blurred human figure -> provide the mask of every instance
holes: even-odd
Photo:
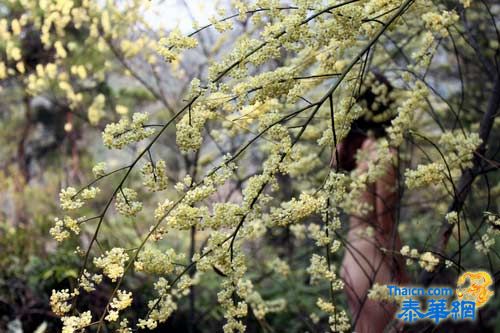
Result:
[[[395,166],[391,164],[386,166],[385,174],[373,183],[367,184],[366,190],[360,195],[360,204],[368,204],[372,209],[362,216],[351,216],[349,220],[349,229],[346,240],[345,253],[341,270],[341,275],[344,281],[349,308],[353,319],[353,331],[360,333],[371,332],[375,333],[383,332],[394,318],[396,307],[392,304],[368,299],[367,294],[374,284],[384,285],[389,284],[399,285],[408,282],[401,257],[393,254],[399,252],[401,245],[395,218],[397,199],[397,174]],[[337,145],[337,152],[332,154],[332,167],[338,168],[348,171],[367,172],[369,161],[377,158],[376,153],[377,138],[385,136],[385,127],[390,124],[390,119],[387,115],[390,110],[390,100],[387,96],[392,90],[390,84],[382,75],[372,75],[370,85],[358,99],[370,114],[355,121],[349,134],[342,142]],[[359,152],[367,158],[357,164],[356,156]],[[386,112],[385,116],[379,117],[380,121],[373,121]],[[380,97],[380,92],[387,95]],[[380,85],[385,85],[381,90]],[[395,154],[395,150],[390,153]]]

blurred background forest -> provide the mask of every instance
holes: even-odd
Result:
[[[193,0],[147,1],[130,1],[108,7],[103,1],[90,1],[89,12],[81,12],[68,1],[22,1],[0,0],[0,332],[56,332],[60,330],[60,319],[51,312],[49,300],[52,289],[72,288],[82,261],[82,251],[90,242],[94,226],[83,225],[81,236],[58,245],[49,232],[60,213],[58,197],[61,188],[84,185],[93,178],[91,170],[96,163],[106,161],[110,171],[137,154],[137,148],[127,147],[121,152],[109,152],[102,144],[101,133],[107,124],[139,111],[149,112],[151,126],[164,123],[183,105],[192,80],[207,75],[208,65],[224,56],[239,34],[257,34],[263,27],[246,20],[235,21],[233,30],[221,34],[215,29],[206,29],[198,35],[199,46],[167,64],[157,52],[156,42],[175,27],[185,34],[193,31],[193,21],[203,26],[220,9],[228,8],[230,2]],[[463,110],[459,121],[467,130],[476,131],[492,95],[500,94],[490,83],[499,66],[498,32],[500,5],[494,1],[482,0],[473,5],[468,16],[468,30],[452,32],[457,41],[441,43],[426,80],[442,98],[435,97],[430,102],[434,118],[423,116],[418,119],[420,128],[427,128],[430,136],[440,127],[456,128],[457,116],[443,111],[448,105]],[[254,253],[252,277],[265,299],[274,299],[276,308],[286,301],[287,311],[271,314],[264,323],[250,316],[247,320],[249,333],[285,327],[287,332],[322,332],[327,325],[327,317],[309,315],[315,312],[315,295],[328,293],[327,285],[310,286],[305,272],[315,248],[314,241],[301,239],[298,232],[288,228],[270,231]],[[499,213],[500,175],[496,170],[500,162],[500,122],[497,117],[489,138],[488,156],[490,169],[477,179],[465,203],[468,221],[461,232],[469,238],[460,250],[463,267],[481,266],[495,274],[497,291],[500,266],[499,243],[491,242],[492,235],[481,239],[487,227],[484,211]],[[219,119],[217,124],[206,123],[204,135],[209,144],[202,154],[182,154],[176,143],[175,128],[171,127],[159,140],[152,157],[162,156],[167,162],[168,178],[181,181],[186,174],[200,174],[226,153],[234,153],[249,134],[227,119]],[[435,243],[433,230],[439,229],[450,200],[445,193],[430,193],[424,189],[403,197],[400,230],[405,243],[424,250]],[[204,276],[203,285],[198,287],[158,332],[219,332],[224,319],[213,298],[218,286],[218,272]],[[149,227],[140,217],[134,220],[112,213],[101,231],[99,247],[108,248],[125,244],[134,245],[135,239]],[[152,293],[153,277],[132,273],[125,281],[127,289],[138,291],[133,306],[135,317],[143,316]],[[416,166],[420,160],[437,156],[431,143],[413,139],[406,142],[400,170]],[[190,232],[180,235],[167,235],[164,241],[188,257],[208,239],[205,232]],[[395,32],[384,40],[382,45],[392,56],[395,66],[407,62],[412,49],[407,37]],[[496,296],[481,314],[483,320],[470,332],[500,332],[499,300]],[[95,291],[81,300],[98,313],[106,304],[112,285],[104,283]],[[248,165],[237,182],[239,190],[264,160],[263,154],[256,149],[247,157]],[[314,153],[297,174],[316,174],[321,164],[327,165],[329,155],[323,151]],[[278,178],[282,199],[300,193],[301,182],[293,183],[286,175]],[[284,50],[282,58],[265,65],[268,71],[281,66],[293,53]],[[222,143],[217,136],[221,129],[237,132],[240,136]],[[442,271],[436,280],[442,283],[453,283],[454,274]],[[100,187],[103,192],[109,193],[119,178],[113,176]],[[106,204],[106,197],[102,196],[88,208],[88,214]],[[275,276],[273,272],[280,269],[294,272],[293,278],[285,278],[288,273]],[[456,249],[459,242],[455,229],[449,246]],[[412,280],[419,281],[419,267],[411,267]],[[226,197],[241,195],[238,190],[227,190]],[[145,200],[145,204],[151,212],[155,206]],[[64,12],[70,13],[71,21],[64,20]],[[52,40],[52,48],[44,47],[47,40]],[[143,197],[153,199],[153,194],[142,193]],[[489,243],[480,251],[482,239]],[[481,50],[484,60],[477,56],[477,49]],[[94,21],[99,21],[100,29],[95,29]],[[334,256],[340,262],[341,252]]]
[[[72,184],[83,184],[92,177],[92,166],[105,158],[110,169],[120,164],[119,156],[110,158],[102,144],[101,133],[106,124],[138,111],[148,111],[157,122],[168,119],[181,101],[191,80],[206,71],[208,61],[219,53],[223,42],[215,46],[216,34],[207,32],[203,48],[167,68],[155,47],[161,31],[166,32],[178,26],[184,32],[191,30],[195,19],[207,23],[209,15],[216,13],[213,5],[198,1],[160,1],[151,6],[145,1],[130,2],[130,8],[122,8],[122,12],[103,11],[93,2],[93,16],[72,11],[73,22],[59,22],[58,10],[70,12],[74,3],[67,1],[0,1],[0,185],[0,332],[55,332],[61,330],[60,319],[51,312],[49,298],[52,290],[69,287],[77,277],[81,258],[75,251],[76,246],[89,243],[90,231],[79,240],[74,240],[59,247],[49,232],[59,211],[59,191]],[[138,226],[129,220],[115,216],[104,232],[111,244],[135,237]],[[170,155],[169,166],[173,178],[182,176],[189,160],[181,158],[175,143],[174,130],[162,139],[162,147]],[[96,43],[102,31],[90,31],[91,22],[112,24],[124,34],[106,41],[110,44]],[[144,289],[144,299],[137,301],[136,308],[146,308],[145,301],[152,291],[151,283],[137,277],[129,282],[135,287]],[[98,309],[104,305],[109,291],[105,289],[85,301]],[[196,319],[202,321],[217,315],[210,312],[210,299],[205,297]],[[175,321],[185,328],[188,312],[187,307]],[[188,248],[190,238],[175,239],[178,247]],[[43,38],[58,40],[49,50],[42,43]],[[39,25],[50,20],[55,23],[45,32]],[[136,152],[131,150],[126,153],[131,157]]]

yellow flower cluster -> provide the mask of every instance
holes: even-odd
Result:
[[[147,247],[139,253],[138,257],[134,264],[136,271],[142,272],[150,274],[161,275],[165,275],[174,271],[174,262],[182,258],[182,256],[177,255],[173,249],[169,249],[165,251],[161,251],[155,248],[151,247]]]
[[[45,66],[41,64],[37,64],[35,68],[35,73],[30,74],[27,78],[27,89],[30,93],[34,94],[41,93],[43,90],[48,88],[52,82],[54,82],[58,77],[62,79],[65,75],[58,75],[58,68],[57,64],[53,63],[47,63]]]
[[[134,142],[138,142],[150,136],[155,133],[154,129],[143,127],[149,116],[145,113],[134,113],[131,122],[126,118],[124,117],[117,123],[112,123],[107,125],[102,135],[104,145],[110,149],[114,148],[121,149],[127,145]]]
[[[486,214],[487,218],[487,222],[492,226],[490,227],[499,228],[500,228],[500,218],[498,215],[488,212]]]
[[[311,282],[312,284],[316,283],[320,281],[327,281],[331,283],[334,290],[339,290],[343,288],[343,282],[339,279],[337,279],[337,275],[332,271],[328,268],[327,259],[324,257],[317,254],[313,254],[311,258],[310,266],[307,268],[307,272],[311,275]]]
[[[407,258],[406,265],[410,265],[414,263],[414,260],[418,260],[419,265],[424,269],[430,272],[434,271],[435,267],[439,264],[439,259],[430,252],[425,252],[421,254],[418,253],[418,250],[414,249],[410,249],[409,245],[404,245],[400,251],[401,255]]]
[[[478,147],[482,142],[477,134],[471,134],[465,135],[461,132],[455,131],[450,131],[442,134],[439,139],[438,144],[440,151],[443,155],[446,161],[446,165],[442,162],[434,162],[427,164],[419,164],[415,170],[408,169],[405,171],[406,185],[411,189],[424,187],[430,185],[438,185],[445,180],[450,180],[449,177],[456,178],[461,174],[461,170],[472,166],[472,161],[474,157],[474,153]],[[455,221],[453,219],[448,221]]]
[[[86,77],[87,79],[87,71],[85,66],[83,65],[72,65],[70,71],[71,73],[77,76],[82,80],[84,80]]]
[[[158,205],[154,212],[154,215],[155,221],[160,221],[160,219],[164,217],[167,213],[173,206],[174,204],[175,203],[168,199],[166,199],[162,202],[158,203]]]
[[[225,21],[223,21],[214,16],[212,16],[209,20],[209,21],[217,31],[221,33],[232,29],[233,25],[231,21],[227,20]]]
[[[121,290],[118,290],[116,294],[116,298],[115,296],[112,301],[109,305],[110,311],[109,309],[108,315],[104,318],[108,321],[113,322],[117,320],[119,316],[119,312],[122,310],[126,309],[128,307],[132,304],[132,293]]]
[[[274,224],[281,226],[288,225],[299,221],[314,214],[320,213],[325,206],[326,202],[326,198],[320,195],[314,196],[303,192],[298,199],[294,198],[281,204],[281,208],[272,210],[271,218]]]
[[[335,306],[330,302],[326,301],[322,298],[318,298],[316,305],[324,312],[329,316],[328,319],[332,332],[349,332],[351,327],[349,318],[344,310],[337,310]]]
[[[88,116],[89,122],[93,125],[97,125],[102,117],[104,116],[105,98],[106,97],[102,94],[98,94],[94,99],[88,110]]]
[[[174,230],[188,230],[193,226],[197,225],[202,218],[208,214],[208,210],[207,207],[194,207],[185,203],[181,203],[171,211],[170,215],[166,219],[166,225],[170,228]]]
[[[496,242],[495,238],[500,235],[500,219],[498,215],[488,212],[484,215],[486,215],[486,220],[488,227],[486,231],[480,238],[480,239],[475,242],[475,249],[482,254],[487,255],[490,251],[490,249]]]
[[[159,160],[154,165],[150,162],[146,163],[141,169],[141,173],[143,177],[143,185],[149,190],[153,192],[162,191],[166,189],[168,184],[168,178],[166,174],[166,164],[164,160]]]
[[[185,152],[198,150],[200,148],[202,141],[202,137],[201,132],[206,121],[214,117],[214,113],[200,106],[199,107],[195,107],[184,115],[176,125],[176,141],[181,151]]]
[[[372,300],[379,301],[391,301],[393,300],[389,294],[388,289],[386,285],[381,285],[377,283],[374,283],[368,293],[368,298]]]
[[[137,192],[132,189],[128,188],[123,188],[116,197],[115,206],[116,210],[121,214],[125,216],[135,216],[142,210],[143,206],[141,202],[136,201],[137,197]]]
[[[49,231],[51,235],[56,241],[61,242],[68,238],[71,230],[77,236],[80,232],[79,221],[74,219],[69,216],[64,216],[63,220],[59,219],[60,218],[55,218],[55,224]]]
[[[177,59],[180,55],[180,51],[191,48],[195,48],[198,44],[198,42],[196,38],[184,36],[178,28],[172,30],[168,36],[169,37],[164,37],[159,40],[157,48],[157,52],[168,62],[171,62]]]
[[[129,112],[129,110],[126,106],[118,104],[115,108],[116,113],[122,116],[126,116]]]
[[[70,311],[71,307],[69,300],[77,294],[73,293],[69,293],[69,289],[64,289],[59,291],[53,290],[50,298],[50,302],[51,308],[54,313],[59,316],[63,316]]]
[[[460,131],[450,131],[442,134],[439,139],[438,144],[445,153],[446,160],[449,167],[452,168],[464,169],[472,166],[472,160],[474,156],[474,151],[481,145],[482,141],[477,133],[465,134]]]
[[[459,18],[458,14],[454,11],[442,11],[441,13],[433,12],[429,12],[422,15],[422,19],[425,23],[425,25],[430,31],[438,33],[442,37],[446,37],[449,35],[448,31],[448,27],[452,25],[457,22]]]
[[[279,275],[285,278],[289,276],[290,272],[290,268],[288,264],[283,260],[279,258],[274,259],[268,263],[268,267],[270,268]]]
[[[316,241],[316,245],[319,246],[324,246],[328,245],[332,241],[330,237],[327,234],[326,229],[321,227],[320,225],[315,223],[311,223],[308,227],[309,237],[314,240]]]
[[[407,98],[403,101],[402,105],[397,108],[397,116],[392,120],[391,125],[388,129],[388,132],[391,146],[396,147],[402,144],[405,132],[411,128],[413,117],[417,110],[426,108],[425,100],[428,95],[428,91],[426,86],[422,82],[418,81],[415,85],[414,90],[407,92]]]
[[[98,178],[104,176],[106,173],[106,163],[104,162],[99,162],[92,168],[92,172],[95,178]]]
[[[108,277],[114,282],[117,279],[123,276],[124,272],[124,265],[129,258],[128,254],[127,254],[123,248],[113,248],[109,251],[105,251],[107,252],[100,257],[94,258],[94,262],[95,266],[103,270],[103,274]]]
[[[246,317],[248,313],[248,306],[246,302],[240,301],[235,305],[232,298],[235,288],[229,280],[224,280],[221,285],[222,289],[217,295],[218,300],[221,306],[225,310],[224,315],[226,322],[223,327],[224,333],[231,333],[236,332],[245,333],[245,326],[240,319]],[[244,292],[242,291],[242,292],[244,296]]]
[[[63,317],[61,319],[63,323],[62,332],[63,333],[73,333],[83,329],[92,323],[92,315],[90,311],[86,311],[77,316],[73,316]]]
[[[175,289],[172,290],[172,295],[173,295],[179,298],[182,296],[187,296],[190,292],[190,288],[200,282],[200,273],[198,272],[192,277],[188,276],[190,275],[182,275],[178,282]]]
[[[420,255],[419,254],[417,249],[409,249],[411,248],[407,245],[403,245],[400,251],[400,252],[402,256],[406,257],[406,264],[409,265],[413,264],[414,262],[413,258],[414,259],[418,259]]]
[[[77,198],[77,191],[74,187],[69,187],[61,190],[60,195],[60,205],[63,210],[74,210],[82,207],[84,203],[81,199]]]
[[[405,181],[407,186],[411,189],[432,185],[436,185],[445,179],[445,166],[440,163],[434,162],[426,165],[422,164],[418,165],[416,170],[412,170],[408,169],[405,172]]]
[[[90,200],[95,198],[100,191],[100,189],[95,187],[90,187],[83,189],[80,194],[81,198],[85,200]]]
[[[469,8],[471,4],[471,0],[460,0],[460,2],[463,6],[465,8]]]
[[[251,281],[247,279],[239,279],[237,285],[236,291],[239,296],[250,306],[255,317],[262,320],[269,313],[278,312],[283,311],[286,305],[286,301],[280,298],[272,300],[265,301],[260,294],[260,293],[255,290],[253,285]],[[246,305],[242,305],[242,309],[244,309]]]
[[[226,227],[235,227],[240,220],[243,214],[243,210],[238,204],[230,203],[218,203],[220,202],[214,204],[213,208],[213,212],[211,216],[206,217],[203,222],[203,227],[207,227],[216,230]]]
[[[258,89],[252,101],[264,103],[265,102],[289,93],[290,91],[296,84],[293,78],[296,68],[289,66],[291,67],[282,67],[272,71],[262,73],[248,78],[244,81],[235,85],[232,90],[234,94],[238,96],[242,95],[244,96],[246,92]]]
[[[489,232],[494,230],[492,229],[488,229],[488,232],[483,234],[480,239],[475,242],[475,249],[479,252],[487,256],[490,251],[490,249],[496,242],[494,237],[490,236]]]
[[[452,211],[448,213],[445,216],[446,221],[451,224],[455,224],[458,223],[458,213],[456,211]]]
[[[420,257],[419,261],[419,265],[427,271],[432,272],[439,263],[439,259],[434,256],[431,252],[424,252]]]
[[[363,115],[364,112],[362,108],[353,98],[349,96],[341,100],[335,111],[335,130],[338,143],[346,137],[350,130],[351,125],[353,121]],[[327,126],[323,132],[321,137],[316,142],[321,146],[327,146],[332,147],[334,143],[332,130],[331,126]]]
[[[83,288],[86,292],[90,292],[95,290],[95,284],[100,284],[102,281],[102,275],[98,274],[94,274],[92,275],[85,269],[80,279],[79,286]]]
[[[149,301],[148,306],[151,310],[148,319],[139,319],[137,327],[144,329],[146,328],[151,329],[155,329],[158,325],[158,323],[162,323],[166,321],[177,308],[177,304],[176,304],[170,291],[171,288],[168,282],[165,278],[159,278],[159,280],[155,283],[154,288],[159,295],[159,298],[156,298]]]
[[[213,184],[211,180],[207,178],[204,182],[205,183],[187,191],[185,196],[184,199],[185,204],[189,205],[193,205],[207,198],[214,193],[215,193],[216,189]]]

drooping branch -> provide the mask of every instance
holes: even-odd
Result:
[[[494,121],[498,113],[500,106],[500,73],[496,73],[496,77],[492,93],[488,103],[487,109],[480,122],[479,136],[482,141],[474,153],[473,165],[465,170],[463,172],[459,180],[456,194],[448,208],[447,212],[460,212],[467,198],[471,191],[472,185],[477,176],[483,173],[483,157],[485,154],[488,141]],[[443,221],[439,231],[434,250],[438,253],[444,254],[446,248],[454,226],[446,221]],[[431,283],[437,272],[442,271],[443,263],[433,272],[424,271],[420,277],[420,283],[427,285]]]

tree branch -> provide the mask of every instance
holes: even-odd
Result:
[[[496,72],[496,76],[492,94],[489,100],[486,112],[480,122],[479,135],[482,141],[481,145],[474,151],[473,165],[463,172],[458,183],[458,188],[455,196],[447,211],[450,212],[454,211],[458,212],[462,209],[466,199],[470,193],[472,185],[476,177],[481,174],[483,169],[481,156],[485,155],[486,148],[489,136],[495,119],[498,114],[497,112],[500,106],[500,74]],[[442,254],[444,253],[453,229],[454,225],[443,220],[435,246],[435,251]],[[443,262],[434,272],[424,271],[420,277],[420,283],[426,286],[430,284],[437,273],[441,271],[443,267]]]

